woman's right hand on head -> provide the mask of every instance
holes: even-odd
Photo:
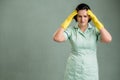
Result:
[[[75,9],[65,20],[61,25],[62,28],[66,29],[68,27],[72,20],[75,15],[77,15],[77,11]]]

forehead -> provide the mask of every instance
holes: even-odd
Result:
[[[78,15],[87,15],[87,10],[79,10],[78,13]]]

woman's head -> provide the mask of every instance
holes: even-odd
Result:
[[[82,3],[80,4],[76,7],[77,12],[79,13],[80,10],[86,10],[86,11],[91,8],[87,5],[88,4]],[[78,21],[77,18],[78,15],[77,15],[75,16],[74,17],[75,21],[77,22]],[[88,22],[90,22],[92,20],[89,18]]]

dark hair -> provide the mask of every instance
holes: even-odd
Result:
[[[83,3],[79,4],[76,8],[77,12],[80,10],[87,10],[91,8],[87,5],[88,4]],[[74,18],[77,23],[77,15],[75,15]],[[87,21],[90,22],[92,20],[90,19]]]

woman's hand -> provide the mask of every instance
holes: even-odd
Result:
[[[99,30],[101,30],[104,26],[97,18],[91,10],[88,10],[87,13],[90,17],[94,24],[98,29]]]
[[[66,29],[71,22],[73,18],[77,13],[77,11],[75,9],[65,20],[61,25],[62,28]]]

